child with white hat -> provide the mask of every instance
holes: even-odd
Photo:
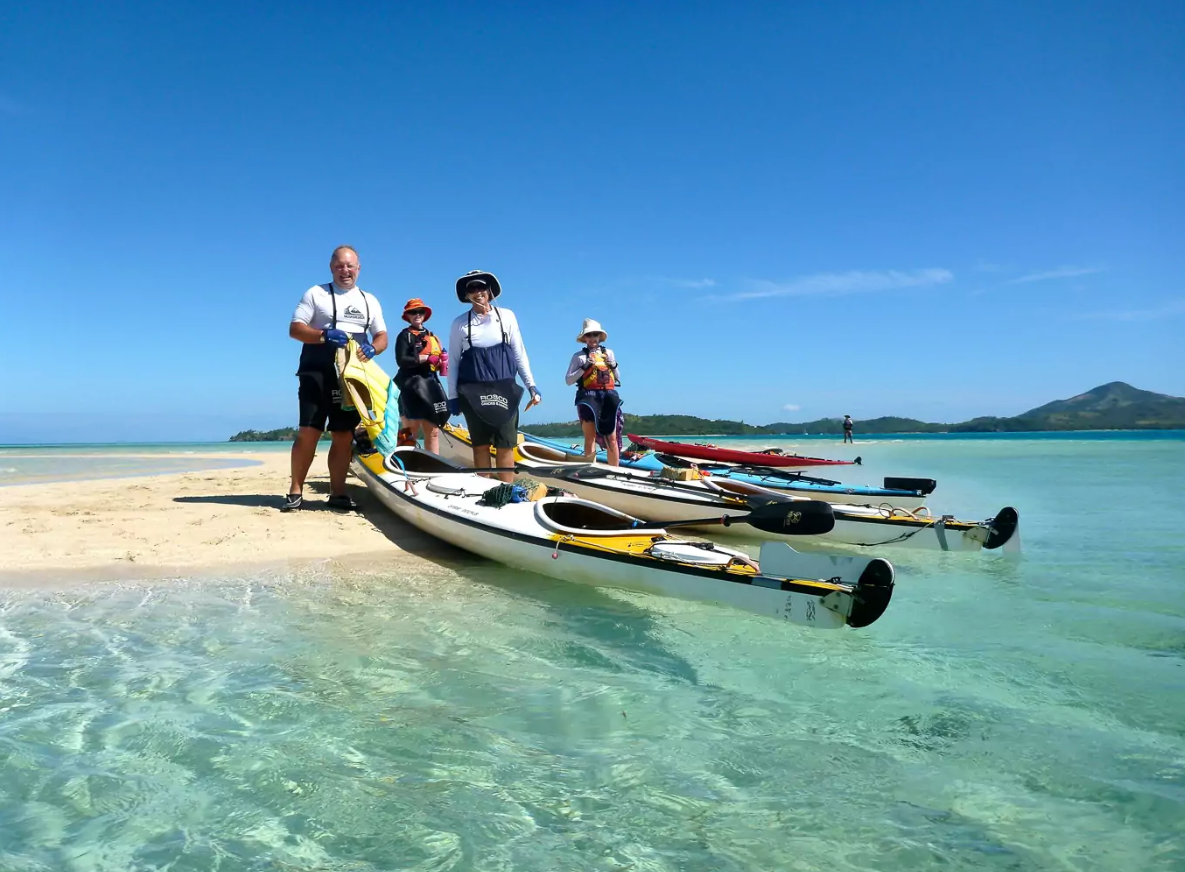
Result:
[[[621,445],[621,400],[616,388],[622,383],[614,351],[603,345],[608,335],[597,320],[585,318],[576,339],[585,346],[572,357],[566,377],[566,384],[578,386],[575,401],[585,440],[584,453],[586,458],[595,458],[594,442],[605,446],[609,465],[619,465]]]

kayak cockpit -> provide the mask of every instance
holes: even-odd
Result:
[[[430,475],[450,473],[456,473],[462,468],[442,457],[427,451],[410,447],[396,448],[385,460],[384,464],[388,470],[402,474],[411,474]]]
[[[517,447],[520,454],[526,459],[543,463],[570,463],[574,458],[581,455],[568,454],[546,446],[533,443],[524,442]]]
[[[629,515],[589,501],[567,496],[537,501],[535,510],[537,519],[543,526],[552,531],[583,536],[604,536],[628,534],[659,534],[663,532],[661,527],[647,527],[647,523]]]

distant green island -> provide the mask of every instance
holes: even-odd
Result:
[[[890,416],[856,421],[856,432],[863,434],[1027,432],[1048,431],[1185,429],[1185,399],[1138,389],[1123,382],[1112,382],[1065,400],[1057,400],[1013,417],[979,417],[957,423],[929,423],[914,419]],[[757,425],[722,419],[709,419],[686,415],[633,415],[625,414],[625,432],[666,436],[729,435],[739,436],[810,435],[838,435],[842,433],[842,418],[827,418],[798,423],[785,422]],[[523,425],[522,430],[537,436],[560,438],[580,437],[580,423],[574,421]],[[229,437],[231,442],[293,441],[297,429],[289,427],[266,431],[246,430]]]
[[[889,416],[857,421],[854,429],[860,434],[967,433],[1110,430],[1185,429],[1185,399],[1138,389],[1122,382],[1112,382],[1065,400],[1058,400],[1030,410],[1014,417],[979,417],[959,423],[930,423],[908,418]],[[755,425],[730,420],[708,419],[685,415],[625,415],[625,431],[647,435],[678,436],[705,435],[751,436],[798,435],[842,435],[842,418],[827,418],[798,423],[778,422],[766,425]],[[522,426],[523,431],[542,437],[580,437],[581,429],[577,421]]]
[[[266,431],[250,430],[241,431],[231,437],[228,441],[233,442],[259,442],[294,441],[297,433],[297,428],[291,427],[286,427]],[[329,439],[329,433],[322,433],[321,440]]]

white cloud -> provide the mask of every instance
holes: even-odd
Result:
[[[1090,313],[1082,313],[1077,316],[1084,319],[1132,322],[1155,320],[1182,314],[1185,314],[1185,299],[1170,300],[1161,306],[1141,309],[1107,311]]]
[[[782,407],[784,411],[793,412],[800,411],[801,407],[799,405],[788,403]]]
[[[1066,265],[1054,269],[1029,273],[1004,283],[1010,285],[1089,275],[1105,271],[1107,267],[1085,267]]]
[[[840,273],[823,273],[804,276],[783,282],[761,280],[751,281],[752,290],[724,296],[719,298],[733,300],[767,298],[772,297],[835,296],[934,286],[952,281],[954,277],[952,272],[940,267],[907,271],[890,270],[870,271],[851,271]]]

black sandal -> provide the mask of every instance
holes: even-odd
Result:
[[[327,501],[327,506],[332,509],[344,511],[352,511],[357,509],[357,505],[353,499],[347,494],[330,496]]]
[[[281,507],[281,512],[286,512],[301,509],[303,504],[303,498],[301,494],[288,494],[283,505]]]

